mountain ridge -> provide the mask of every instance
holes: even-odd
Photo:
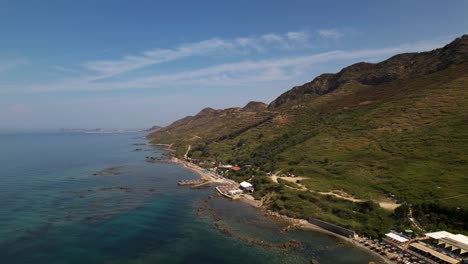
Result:
[[[323,74],[304,85],[295,87],[281,95],[266,107],[264,104],[248,104],[242,108],[230,108],[221,110],[205,109],[196,115],[183,118],[149,136],[153,143],[171,144],[175,155],[182,157],[185,153],[196,160],[204,160],[251,167],[230,176],[237,181],[250,179],[252,175],[258,175],[252,181],[256,190],[256,198],[269,197],[265,204],[271,209],[290,216],[303,218],[314,217],[360,231],[373,236],[390,228],[412,228],[410,223],[378,208],[367,214],[350,209],[351,205],[343,206],[344,201],[333,201],[333,205],[325,206],[321,195],[304,195],[295,183],[287,184],[294,189],[284,188],[284,183],[274,183],[265,176],[266,172],[292,173],[301,177],[301,187],[315,193],[343,192],[357,198],[374,202],[386,201],[388,193],[412,205],[414,215],[422,225],[429,229],[445,229],[457,232],[468,232],[467,222],[468,200],[466,196],[468,163],[468,77],[468,36],[464,35],[441,48],[426,52],[396,55],[380,63],[358,63],[344,68],[336,74]]]
[[[378,63],[359,62],[344,68],[336,74],[329,73],[321,74],[313,80],[300,86],[296,86],[282,94],[268,105],[270,109],[278,107],[285,103],[295,100],[306,94],[313,94],[322,95],[333,91],[345,83],[351,81],[357,81],[365,85],[376,85],[401,79],[429,74],[438,71],[443,70],[451,64],[459,64],[467,61],[468,47],[468,35],[463,35],[452,42],[441,48],[426,52],[398,54]]]

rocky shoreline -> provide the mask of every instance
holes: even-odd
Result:
[[[283,231],[285,232],[296,229],[309,230],[319,232],[336,237],[342,240],[349,245],[357,247],[367,252],[376,257],[378,261],[390,264],[394,264],[396,263],[363,246],[353,239],[344,237],[329,231],[310,223],[306,220],[289,217],[270,210],[260,201],[245,198],[237,199],[237,200],[241,201],[261,210],[267,215],[278,218],[279,219],[288,221],[290,224]],[[208,173],[204,172],[204,170],[196,165],[180,159],[173,157],[170,160],[171,162],[179,165],[191,170],[199,175],[201,179],[206,180],[210,183],[220,182],[219,180],[214,178]],[[222,233],[226,235],[233,236],[228,228],[215,222],[215,227]],[[250,244],[254,244],[266,247],[276,247],[283,248],[283,245],[275,246],[269,245],[262,242],[257,243],[249,240],[250,241],[244,241]]]

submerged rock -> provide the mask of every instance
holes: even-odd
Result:
[[[102,170],[98,171],[92,174],[95,176],[116,176],[122,174],[122,172],[123,166],[114,166],[116,167],[112,167],[106,168]]]

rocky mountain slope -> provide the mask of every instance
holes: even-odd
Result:
[[[182,156],[186,152],[188,145],[192,146],[189,156],[199,159],[254,166],[257,175],[267,171],[282,173],[291,172],[302,177],[302,186],[312,192],[340,192],[360,199],[378,202],[387,200],[390,193],[397,199],[412,204],[415,216],[428,229],[442,228],[455,231],[467,232],[468,202],[468,150],[468,36],[464,35],[442,48],[427,52],[396,55],[380,63],[358,63],[345,68],[335,74],[323,74],[306,84],[292,88],[269,104],[251,103],[244,107],[221,110],[205,109],[196,115],[181,119],[149,136],[156,143],[173,144],[176,155]],[[375,209],[370,213],[364,213],[350,205],[343,206],[338,203],[288,188],[280,188],[261,176],[254,181],[259,195],[269,196],[267,204],[274,210],[296,217],[316,217],[352,228],[370,233],[387,229],[391,226],[408,224],[401,219],[396,221],[393,215]],[[253,171],[238,174],[236,179],[249,179]]]
[[[464,63],[467,61],[468,47],[467,40],[468,36],[464,35],[443,48],[437,49],[429,52],[400,54],[392,57],[382,62],[376,64],[363,62],[357,63],[343,69],[339,72],[335,74],[323,74],[316,78],[312,81],[301,86],[297,86],[286,92],[270,103],[269,107],[274,108],[286,103],[300,98],[305,94],[314,94],[321,95],[329,93],[350,82],[356,82],[365,85],[379,85],[397,80],[420,77],[429,74],[446,69],[450,66]]]
[[[179,153],[185,153],[188,146],[202,142],[212,142],[224,136],[234,132],[238,129],[250,126],[258,123],[268,118],[270,114],[265,103],[257,102],[252,101],[242,108],[236,108],[220,109],[216,110],[211,108],[205,108],[195,115],[186,117],[176,121],[168,126],[160,129],[149,135],[153,142],[168,144],[173,144],[173,148]]]

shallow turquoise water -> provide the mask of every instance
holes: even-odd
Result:
[[[214,194],[213,188],[194,190],[177,186],[177,180],[197,178],[195,174],[176,165],[145,163],[144,157],[150,155],[160,155],[161,151],[142,146],[146,151],[135,152],[133,144],[145,142],[140,134],[32,134],[0,135],[0,169],[0,263],[217,263],[309,263],[312,257],[323,263],[367,263],[374,258],[363,251],[342,243],[336,238],[314,232],[299,231],[280,233],[278,224],[248,205],[219,198],[209,200],[208,206],[218,212],[222,223],[235,233],[234,237],[225,236],[214,227],[213,220],[208,217],[197,217],[197,209],[207,196]],[[238,239],[238,237],[263,240],[277,244],[293,239],[301,241],[303,248],[283,250],[266,248],[250,244]],[[109,167],[117,167],[118,175],[92,175]]]

